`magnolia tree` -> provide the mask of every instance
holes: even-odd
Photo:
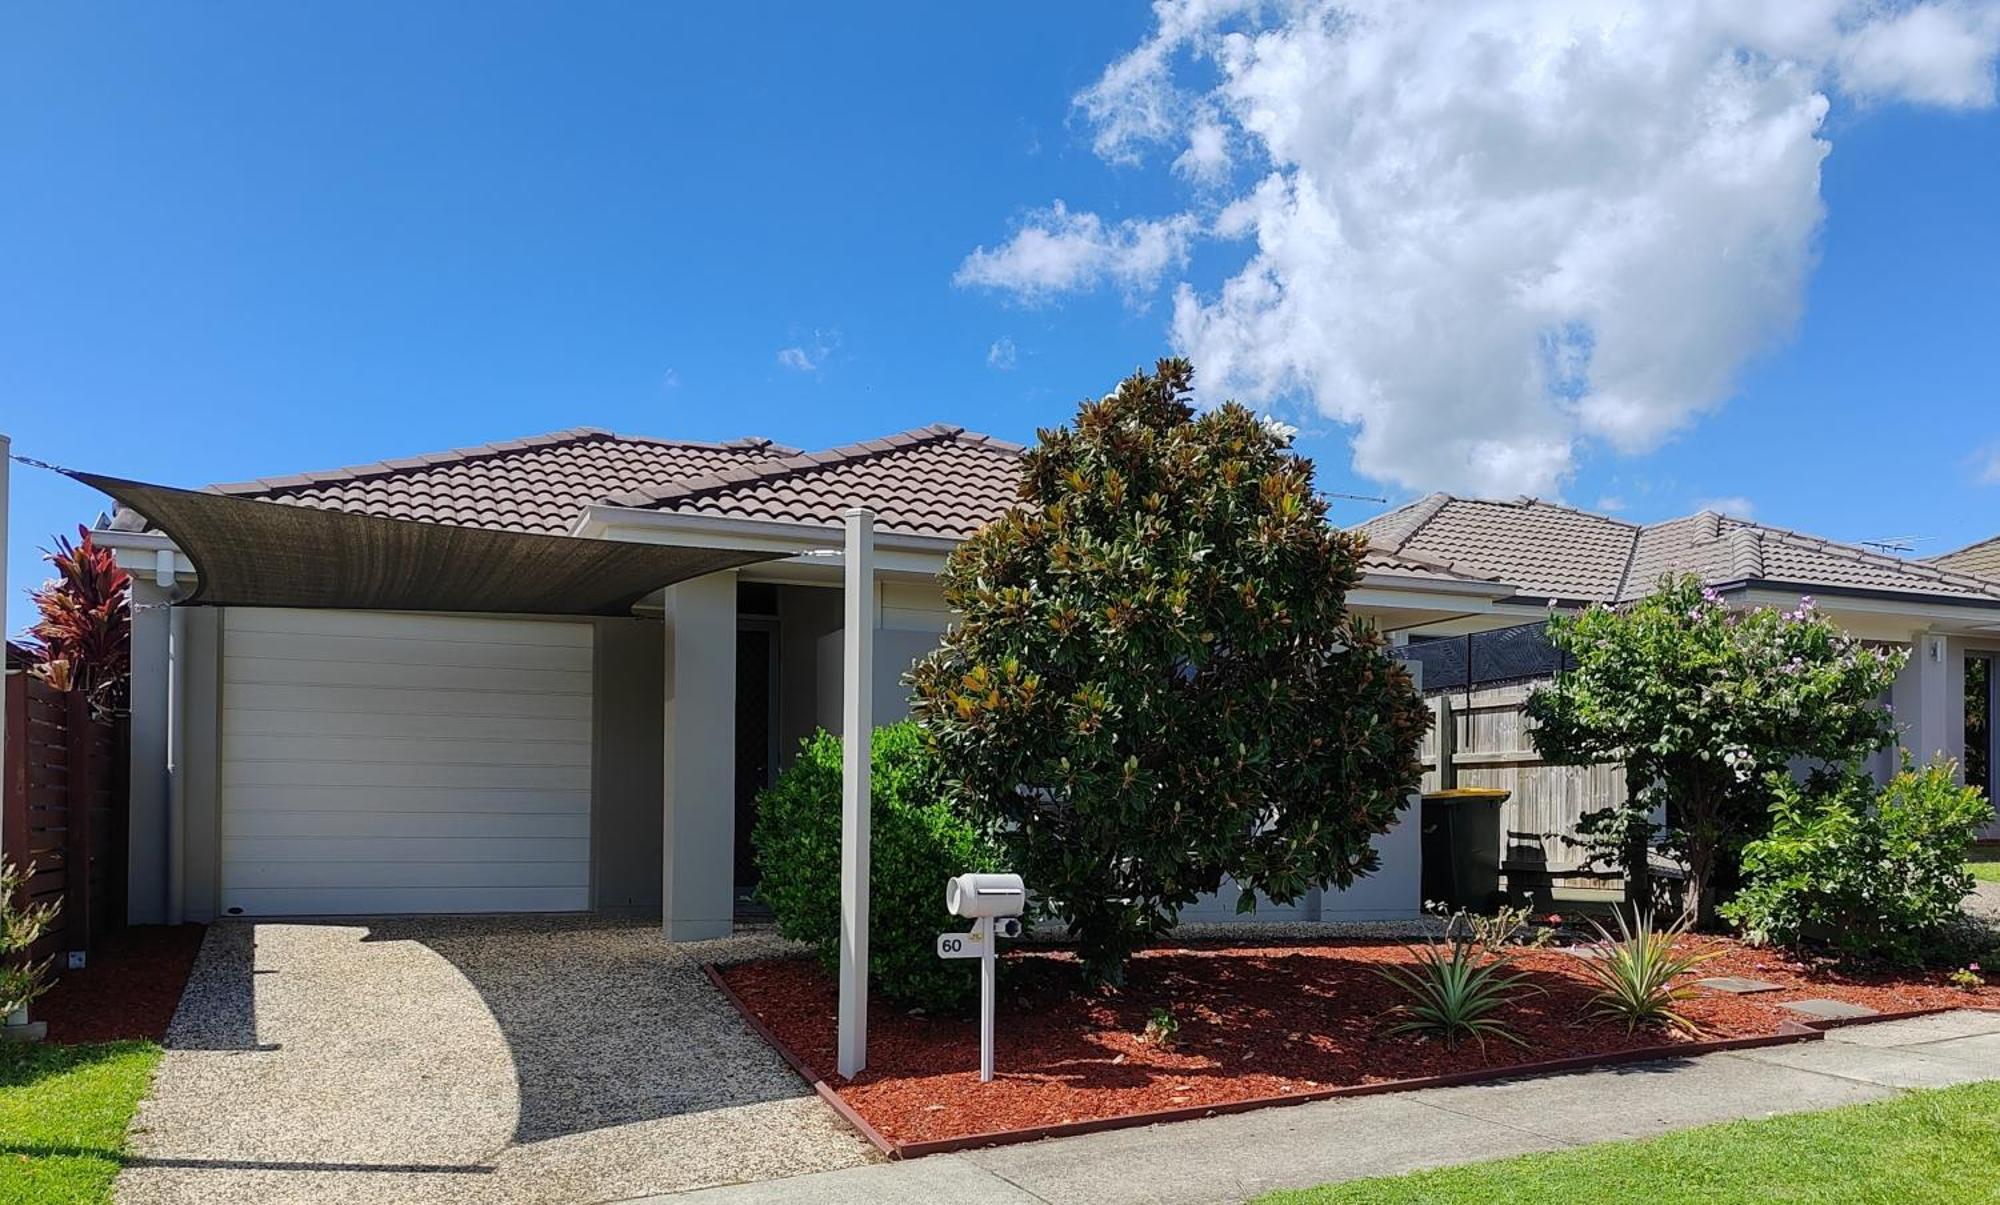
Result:
[[[1891,714],[1879,702],[1904,662],[1902,654],[1852,640],[1806,598],[1791,610],[1733,608],[1690,576],[1665,579],[1653,594],[1633,604],[1550,616],[1548,638],[1575,665],[1529,699],[1534,744],[1545,759],[1558,764],[1623,763],[1632,791],[1625,807],[1595,814],[1596,832],[1614,834],[1630,875],[1643,882],[1645,850],[1654,834],[1650,816],[1663,809],[1669,842],[1681,851],[1689,868],[1685,903],[1703,925],[1713,922],[1716,878],[1722,861],[1767,829],[1771,797],[1765,774],[1800,767],[1845,768],[1895,739]]]
[[[1389,828],[1420,777],[1417,750],[1429,716],[1404,669],[1385,654],[1380,636],[1346,609],[1345,596],[1357,579],[1363,540],[1329,527],[1309,462],[1290,451],[1288,435],[1234,403],[1199,413],[1187,402],[1193,369],[1183,360],[1165,360],[1079,411],[1072,426],[1045,432],[1024,459],[1020,506],[958,547],[942,577],[947,600],[962,618],[913,674],[915,704],[956,804],[989,827],[1044,909],[1071,926],[1090,974],[1116,982],[1128,954],[1173,926],[1181,909],[1231,876],[1244,890],[1239,909],[1254,908],[1255,894],[1290,903],[1315,886],[1346,886],[1379,864],[1369,841]]]

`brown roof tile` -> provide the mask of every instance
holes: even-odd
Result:
[[[516,440],[326,471],[213,486],[212,490],[293,505],[468,526],[548,533],[564,533],[583,508],[611,494],[797,453],[796,449],[752,439],[720,444],[630,437],[587,427]]]
[[[838,524],[842,511],[856,505],[875,510],[880,531],[961,539],[1006,511],[1018,498],[1020,445],[941,424],[879,439],[722,470],[658,486],[642,487],[606,498],[615,505],[823,526]]]

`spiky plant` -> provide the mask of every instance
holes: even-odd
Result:
[[[1669,1026],[1694,1036],[1701,1030],[1678,1009],[1681,1003],[1696,996],[1693,986],[1675,982],[1721,953],[1715,949],[1677,948],[1693,917],[1689,915],[1663,929],[1656,928],[1650,911],[1639,912],[1629,926],[1622,912],[1613,910],[1619,933],[1616,938],[1595,918],[1589,920],[1599,939],[1594,945],[1594,957],[1583,960],[1584,971],[1598,986],[1591,1010],[1595,1016],[1624,1022],[1629,1034],[1642,1026]]]
[[[95,544],[88,529],[79,525],[77,543],[57,535],[54,550],[43,553],[58,574],[31,594],[41,616],[28,632],[41,663],[35,672],[57,689],[82,689],[101,712],[124,706],[129,672],[129,576],[117,565],[113,551]]]
[[[1522,1046],[1526,1043],[1495,1015],[1524,983],[1528,976],[1510,970],[1511,956],[1490,952],[1485,958],[1475,956],[1470,941],[1454,940],[1411,947],[1417,961],[1415,969],[1392,966],[1378,967],[1378,973],[1411,997],[1395,1011],[1406,1019],[1390,1028],[1389,1033],[1427,1032],[1441,1037],[1447,1049],[1455,1049],[1460,1038],[1472,1037],[1483,1051],[1486,1037],[1498,1037]],[[1525,990],[1542,990],[1529,984]]]

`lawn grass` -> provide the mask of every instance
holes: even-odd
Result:
[[[1968,856],[1967,868],[1978,881],[2000,883],[2000,846],[1982,845],[1973,847]]]
[[[152,1042],[136,1041],[76,1046],[0,1043],[0,1201],[13,1205],[49,1205],[107,1201],[120,1166],[126,1128],[160,1058],[160,1048]]]
[[[1988,1082],[1902,1096],[1891,1100],[1827,1111],[1705,1127],[1642,1141],[1605,1143],[1558,1152],[1266,1195],[1255,1205],[1524,1205],[1531,1202],[1588,1202],[1592,1205],[1716,1205],[1776,1201],[1791,1203],[1951,1203],[2000,1201],[2000,1083]]]

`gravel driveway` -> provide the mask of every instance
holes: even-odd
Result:
[[[777,943],[759,935],[671,948],[651,923],[586,918],[508,917],[339,923],[219,924],[212,927],[168,1037],[166,1058],[132,1128],[129,1166],[116,1185],[121,1203],[595,1202],[856,1165],[875,1156],[741,1021],[700,972],[698,963],[768,955]]]

